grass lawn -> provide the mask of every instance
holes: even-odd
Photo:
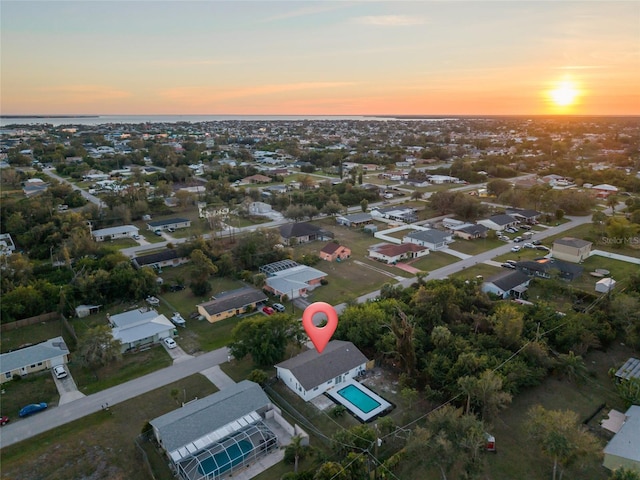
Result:
[[[59,397],[51,372],[47,370],[41,372],[30,374],[17,380],[16,379],[2,384],[1,414],[9,417],[11,422],[22,421],[26,421],[19,418],[18,413],[20,409],[26,405],[33,403],[46,402],[49,406],[58,404]]]
[[[596,249],[637,258],[640,257],[640,250],[636,248],[632,248],[628,243],[623,243],[618,245],[610,243],[606,243],[607,236],[605,232],[600,233],[595,231],[592,224],[587,223],[574,228],[561,234],[550,237],[545,241],[551,245],[555,239],[565,237],[573,237],[582,239],[593,242],[592,250]]]
[[[448,246],[453,250],[470,255],[476,255],[498,247],[504,245],[503,241],[496,239],[487,239],[489,238],[481,239],[467,240],[456,238],[455,241]]]
[[[63,325],[62,320],[53,320],[51,321],[25,326],[15,329],[2,332],[0,345],[2,354],[3,353],[31,344],[36,344],[55,337],[62,336],[67,344],[67,346],[73,345],[73,340]]]
[[[135,353],[125,354],[120,362],[112,363],[100,368],[95,372],[91,370],[84,368],[72,361],[68,366],[79,390],[83,393],[88,394],[94,393],[125,382],[171,365],[172,361],[169,355],[161,345],[157,345],[147,350]]]
[[[495,275],[504,271],[504,268],[489,265],[482,263],[478,264],[455,273],[451,277],[453,278],[474,279],[480,274],[485,280]]]
[[[618,260],[611,259],[600,256],[591,256],[580,265],[585,269],[582,276],[571,283],[572,287],[584,290],[590,292],[595,292],[595,284],[600,278],[593,277],[588,273],[600,269],[605,269],[610,271],[610,277],[619,282],[624,281],[637,272],[640,268],[638,265]]]
[[[133,442],[148,421],[178,408],[185,395],[187,401],[196,397],[201,398],[217,391],[216,387],[204,377],[197,374],[114,406],[107,411],[98,412],[15,445],[2,449],[2,478],[17,478],[25,480],[47,479],[56,480],[79,478],[129,479],[146,478],[144,466]],[[168,461],[158,456],[149,460],[159,469],[155,473],[157,480],[173,479],[166,465]]]
[[[429,272],[459,261],[459,258],[444,252],[432,251],[427,255],[412,262],[408,262],[411,266],[419,269],[425,272]]]

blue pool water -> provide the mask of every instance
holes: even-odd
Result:
[[[253,448],[252,444],[247,440],[242,440],[235,444],[230,445],[226,450],[213,455],[213,458],[209,457],[203,460],[198,467],[199,473],[203,475],[211,475],[214,477],[229,470],[235,466],[241,464],[247,455]]]
[[[382,405],[379,402],[354,385],[348,385],[337,392],[340,396],[344,398],[360,409],[363,413],[368,413]]]

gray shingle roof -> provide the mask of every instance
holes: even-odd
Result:
[[[506,292],[529,281],[529,277],[525,274],[521,272],[517,271],[506,271],[501,273],[487,279],[487,283],[492,283],[502,290]]]
[[[181,223],[190,222],[190,220],[189,219],[181,218],[170,218],[170,219],[147,222],[147,226],[148,225],[152,227],[159,227],[168,225]]]
[[[167,249],[159,252],[145,255],[138,256],[134,258],[135,263],[139,266],[151,265],[157,263],[165,261],[169,261],[178,258],[178,252],[174,249]]]
[[[573,247],[578,249],[583,247],[592,245],[593,243],[585,240],[572,237],[563,237],[554,241],[554,245],[555,244],[563,245]]]
[[[418,240],[434,244],[440,243],[446,241],[451,235],[434,229],[429,230],[424,230],[414,231],[408,234],[407,237]]]
[[[9,372],[23,367],[52,359],[70,353],[66,345],[63,338],[60,336],[35,345],[10,352],[0,355],[0,370],[3,372]]]
[[[150,421],[151,425],[158,430],[164,447],[168,451],[173,451],[254,411],[260,410],[270,404],[270,400],[258,384],[245,380],[206,397],[193,402]]]
[[[206,310],[209,315],[213,315],[230,310],[241,308],[254,303],[264,302],[269,298],[261,291],[251,287],[244,287],[239,289],[217,295],[215,299],[200,305]]]
[[[632,405],[625,413],[626,419],[620,430],[610,441],[604,449],[604,453],[606,454],[631,460],[637,464],[640,460],[640,448],[637,447],[640,443],[640,406]]]
[[[321,355],[315,350],[309,350],[276,365],[276,367],[289,370],[306,390],[310,390],[315,387],[368,361],[366,357],[357,348],[352,342],[334,340],[329,342]]]

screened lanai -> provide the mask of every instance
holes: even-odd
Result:
[[[277,436],[261,421],[245,427],[228,437],[212,444],[175,464],[182,478],[186,480],[216,480],[224,478],[224,474],[230,473],[238,468],[249,464],[275,450],[279,448]]]

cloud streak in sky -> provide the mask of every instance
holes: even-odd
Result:
[[[405,15],[380,15],[376,16],[363,16],[354,18],[354,22],[360,24],[367,25],[388,27],[409,26],[422,25],[427,23],[426,19],[419,17],[413,17]]]

